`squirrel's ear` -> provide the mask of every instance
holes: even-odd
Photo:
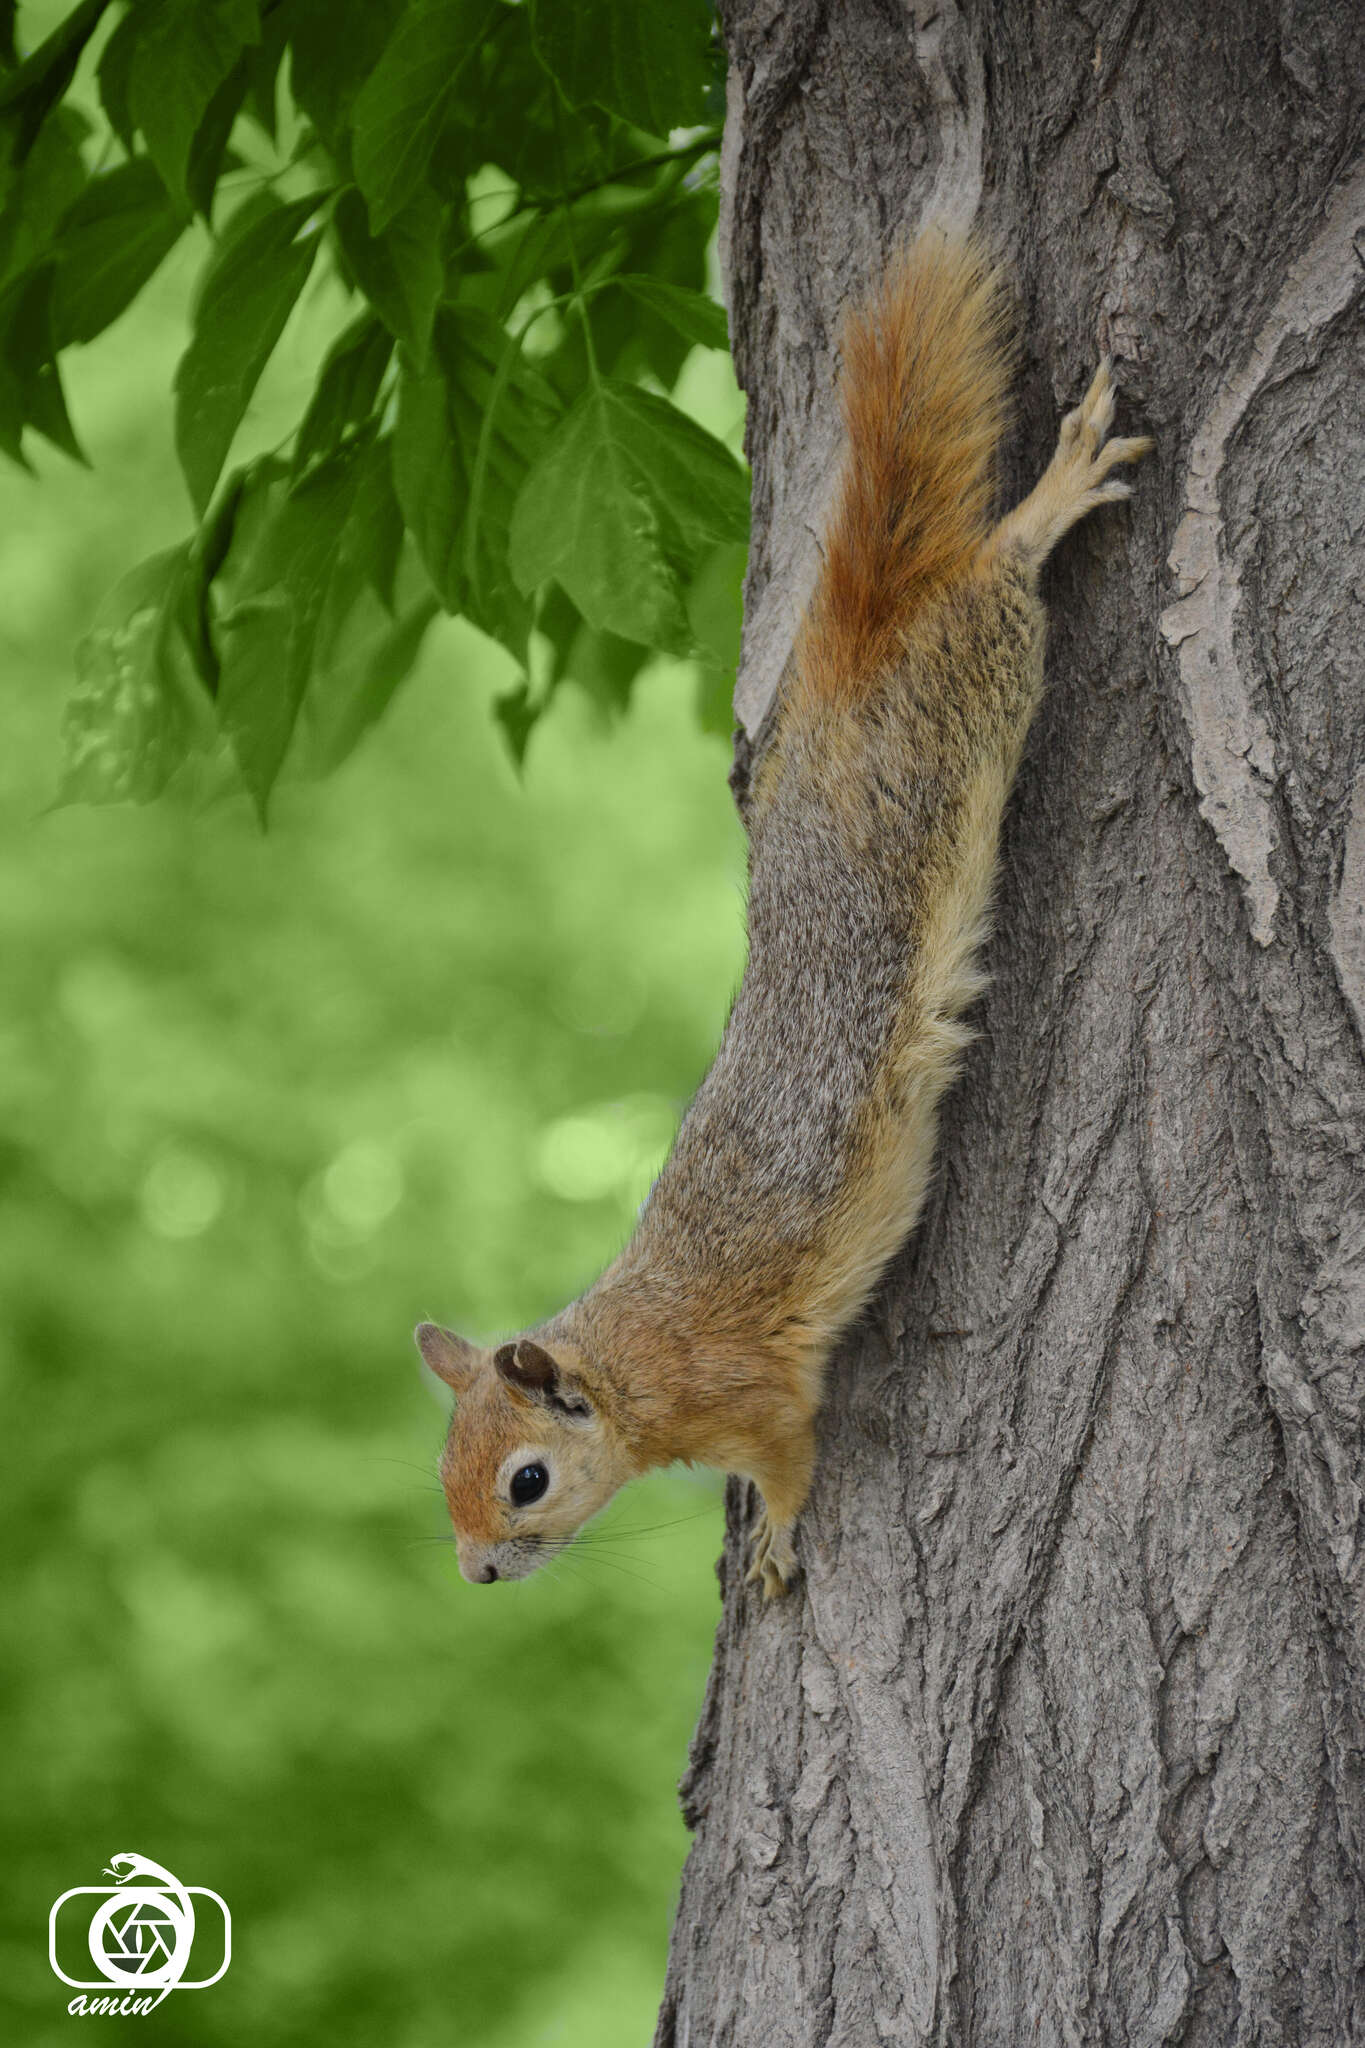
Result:
[[[494,1365],[499,1374],[512,1389],[575,1420],[587,1420],[593,1416],[593,1407],[581,1380],[557,1362],[551,1354],[533,1340],[524,1338],[500,1347],[494,1354]]]
[[[459,1396],[467,1392],[477,1373],[479,1354],[476,1348],[456,1334],[429,1321],[418,1325],[414,1333],[415,1341],[426,1366]]]

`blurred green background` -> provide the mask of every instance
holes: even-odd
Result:
[[[685,1838],[673,1794],[701,1697],[716,1611],[717,1481],[673,1473],[631,1489],[607,1518],[613,1541],[524,1585],[475,1590],[460,1583],[434,1476],[445,1405],[420,1372],[408,1333],[427,1314],[480,1336],[524,1325],[586,1285],[619,1244],[714,1044],[742,961],[741,837],[725,784],[728,748],[697,724],[698,677],[675,663],[645,673],[626,718],[610,726],[572,685],[556,697],[518,782],[488,708],[511,666],[467,627],[439,625],[392,713],[331,782],[282,786],[265,838],[242,800],[107,811],[50,809],[73,645],[117,575],[191,523],[170,446],[169,384],[199,248],[187,247],[116,329],[72,363],[70,406],[94,474],[42,453],[40,482],[0,473],[0,1366],[8,1414],[3,1985],[23,2016],[7,2039],[41,2044],[76,2026],[44,1954],[47,1906],[124,1849],[223,1893],[236,1920],[233,1968],[211,1992],[173,1994],[151,2018],[95,2023],[171,2042],[608,2047],[650,2039]],[[249,426],[258,447],[296,410],[337,311],[312,299],[291,325]],[[687,403],[736,444],[741,410],[724,358],[698,353],[683,374]]]

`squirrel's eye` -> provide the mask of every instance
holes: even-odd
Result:
[[[531,1463],[519,1469],[513,1476],[510,1483],[510,1492],[513,1503],[519,1506],[531,1504],[543,1496],[549,1486],[549,1473],[541,1463]]]

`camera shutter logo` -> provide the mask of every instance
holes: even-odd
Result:
[[[114,1880],[112,1886],[77,1886],[62,1894],[52,1906],[49,1921],[49,1958],[55,1974],[76,1991],[103,1993],[99,2000],[73,1999],[67,2009],[73,2013],[147,2014],[173,1990],[204,1989],[224,1976],[231,1959],[231,1915],[222,1897],[204,1886],[186,1886],[165,1867],[136,1852],[118,1852],[103,1874]],[[99,1900],[88,1919],[87,1942],[90,1958],[99,1975],[91,1980],[70,1975],[58,1960],[58,1916],[70,1900]],[[223,1959],[213,1976],[194,1978],[187,1976],[196,1934],[196,1899],[212,1902],[222,1919]],[[116,1987],[122,1998],[109,1997],[109,1986]]]

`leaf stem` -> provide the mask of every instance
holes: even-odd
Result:
[[[483,228],[471,231],[452,251],[448,260],[453,264],[470,248],[510,227],[524,216],[537,216],[559,210],[642,171],[673,166],[683,166],[714,148],[720,140],[719,131],[711,131],[674,151],[666,151],[633,161],[554,198],[539,196],[526,198],[507,215]],[[506,187],[480,195],[481,198],[502,198],[521,192],[523,188],[510,182]],[[651,199],[655,195],[647,190],[641,197]]]
[[[590,377],[594,387],[600,387],[602,380],[584,294],[572,219],[572,200],[561,196],[560,206],[562,211],[574,290],[573,295],[582,325]],[[557,92],[553,97],[556,157],[561,191],[563,195],[565,183],[561,108]]]
[[[570,302],[570,295],[560,295],[535,308],[517,331],[509,336],[500,358],[482,419],[471,480],[468,511],[465,526],[465,571],[476,597],[481,589],[476,543],[493,423],[515,363],[519,360],[526,335],[541,316]]]

